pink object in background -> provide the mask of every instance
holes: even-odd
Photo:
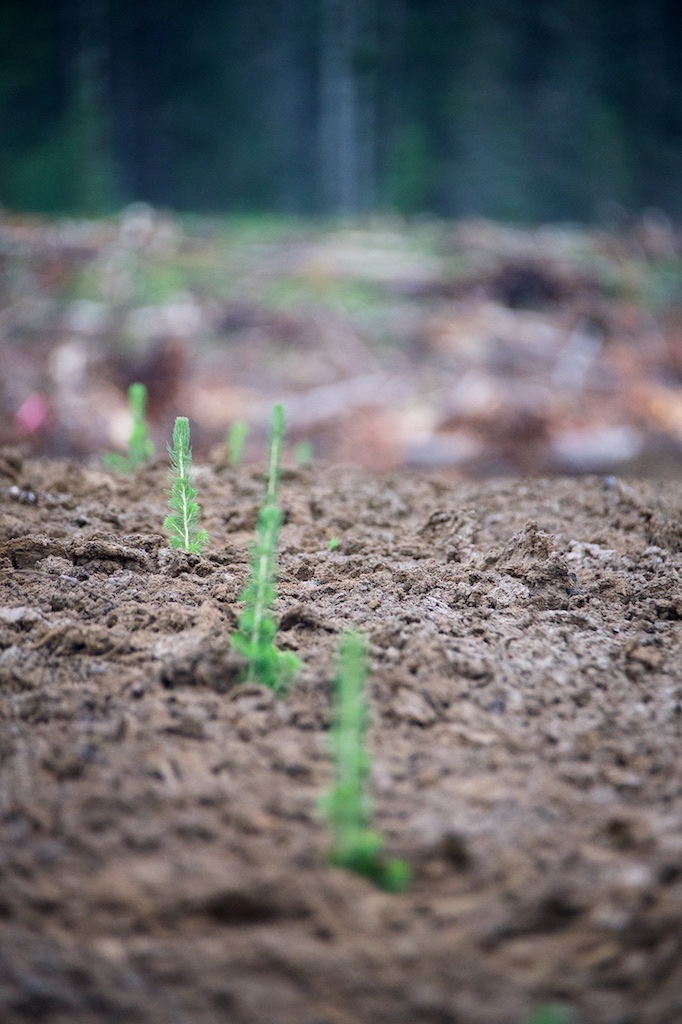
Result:
[[[32,393],[26,398],[17,411],[15,415],[15,426],[19,432],[31,434],[35,432],[46,422],[49,412],[49,407],[44,397],[38,393]]]

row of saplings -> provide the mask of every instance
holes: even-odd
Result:
[[[335,785],[319,804],[335,835],[330,861],[366,876],[386,890],[400,891],[408,884],[410,873],[405,861],[382,857],[383,838],[368,826],[369,814],[366,792],[369,759],[365,750],[367,653],[365,638],[354,631],[342,635],[339,649],[335,717],[331,738],[336,765]],[[273,411],[265,498],[258,517],[256,542],[252,545],[249,577],[240,598],[244,607],[230,645],[246,660],[243,680],[263,684],[282,694],[298,669],[300,661],[292,651],[280,651],[274,643],[277,626],[272,610],[276,596],[276,554],[282,515],[278,502],[279,467],[285,427],[283,406],[278,404]],[[201,526],[201,512],[191,478],[191,455],[189,421],[185,416],[175,419],[172,444],[169,448],[171,488],[169,495],[169,513],[163,524],[173,548],[201,554],[209,536]],[[146,388],[137,382],[128,389],[132,425],[127,454],[109,455],[105,461],[113,468],[124,473],[148,460],[154,452],[145,418]]]
[[[320,799],[320,808],[331,829],[334,839],[329,861],[366,877],[386,891],[402,891],[410,882],[410,867],[401,859],[384,857],[382,834],[369,827],[369,801],[365,790],[370,764],[364,741],[367,719],[366,687],[367,673],[367,647],[365,637],[352,630],[341,635],[335,684],[335,714],[330,736],[335,765],[334,786]],[[285,427],[283,406],[279,404],[273,408],[265,498],[258,517],[256,542],[252,545],[249,578],[239,598],[244,607],[230,646],[245,659],[243,681],[260,682],[282,695],[301,664],[292,651],[279,651],[274,642],[278,627],[272,611],[276,596],[276,554],[282,515],[278,502],[279,467]],[[163,524],[169,535],[171,547],[200,554],[209,537],[201,527],[201,512],[191,480],[191,455],[189,421],[185,416],[175,419],[172,444],[169,448],[171,488],[169,495],[169,513]],[[129,393],[132,427],[127,454],[107,455],[106,463],[124,473],[149,459],[154,452],[145,420],[146,390],[143,384],[132,384]],[[529,1017],[527,1024],[570,1024],[573,1015],[564,1005],[540,1006]],[[243,442],[243,424],[237,425],[238,446]],[[236,449],[232,461],[239,461]]]

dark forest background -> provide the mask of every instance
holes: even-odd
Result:
[[[375,210],[535,221],[570,218],[587,221],[654,206],[678,220],[682,215],[682,20],[676,0],[192,0],[0,0],[0,203],[8,209],[86,214],[104,212],[136,199],[178,210],[296,214],[358,214]]]

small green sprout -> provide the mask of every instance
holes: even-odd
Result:
[[[234,468],[238,467],[242,458],[244,446],[248,432],[248,424],[243,420],[236,420],[231,426],[227,438],[227,447],[229,464]]]
[[[330,552],[335,550],[339,546],[340,542],[339,538],[335,536],[330,539],[328,543],[328,549]]]
[[[240,598],[246,607],[239,620],[238,629],[231,638],[232,648],[246,658],[248,662],[245,680],[266,685],[278,692],[283,692],[287,684],[299,667],[299,659],[290,651],[280,652],[273,642],[278,626],[271,611],[276,595],[274,582],[275,576],[276,547],[281,519],[281,512],[276,505],[268,505],[261,509],[257,529],[258,540],[252,548],[252,560],[249,580]]]
[[[148,428],[145,417],[147,397],[147,390],[145,385],[141,383],[132,383],[128,389],[129,407],[132,423],[128,444],[128,451],[126,456],[116,453],[108,454],[104,459],[105,464],[119,472],[125,473],[148,461],[154,456],[155,447],[148,435]]]
[[[370,809],[365,787],[369,769],[369,758],[364,747],[364,734],[366,730],[367,709],[364,694],[367,672],[367,651],[365,638],[354,632],[347,632],[341,637],[336,682],[335,718],[331,734],[331,743],[335,761],[336,784],[321,802],[321,808],[334,834],[334,846],[330,856],[330,862],[366,877],[385,890],[395,892],[403,890],[410,881],[409,865],[398,859],[385,859],[381,854],[384,843],[381,834],[369,828]]]
[[[270,443],[268,471],[265,505],[276,504],[279,481],[281,452],[285,430],[284,407],[279,403],[274,406]]]
[[[310,440],[302,440],[295,446],[294,455],[295,461],[297,466],[302,467],[310,465],[312,463],[314,455],[314,446]]]
[[[527,1024],[569,1024],[573,1019],[573,1014],[570,1008],[563,1004],[547,1004],[539,1006],[532,1011],[528,1017]]]
[[[170,533],[170,548],[181,549],[187,552],[201,553],[208,538],[206,531],[200,528],[201,509],[196,500],[196,491],[191,484],[191,454],[189,420],[185,417],[176,417],[173,433],[173,445],[168,447],[171,462],[170,477],[172,486],[169,496],[169,506],[170,512],[163,524],[164,529]]]
[[[240,597],[244,607],[237,630],[231,637],[231,647],[245,657],[248,663],[244,680],[263,684],[281,693],[300,666],[299,659],[290,651],[280,652],[274,644],[277,624],[271,610],[276,597],[276,550],[282,518],[281,510],[276,503],[279,469],[279,461],[284,431],[284,414],[282,406],[278,405],[274,410],[271,436],[266,501],[259,514],[257,526],[257,540],[251,549],[251,564],[248,582]]]

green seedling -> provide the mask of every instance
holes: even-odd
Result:
[[[154,456],[155,447],[148,435],[148,428],[145,417],[147,397],[147,389],[143,383],[132,383],[128,389],[129,407],[132,423],[127,455],[113,453],[105,456],[104,463],[119,472],[125,473],[148,461]]]
[[[250,576],[246,587],[240,597],[245,607],[239,620],[238,629],[231,638],[231,647],[246,658],[248,666],[244,677],[246,681],[261,683],[281,693],[300,666],[299,659],[290,651],[280,652],[274,642],[277,629],[277,623],[271,611],[276,595],[275,585],[276,571],[276,548],[281,520],[281,511],[276,505],[266,505],[260,511],[257,529],[257,542],[252,546]]]
[[[200,554],[208,538],[206,531],[200,528],[201,510],[196,500],[196,492],[191,482],[191,454],[189,420],[185,417],[177,417],[174,425],[172,446],[168,446],[171,465],[170,471],[171,487],[169,498],[169,514],[164,522],[164,528],[170,535],[169,543],[172,548]]]
[[[573,1019],[573,1014],[570,1008],[561,1004],[546,1004],[538,1007],[531,1012],[527,1020],[527,1024],[570,1024]]]
[[[332,537],[328,543],[328,549],[330,552],[335,550],[340,545],[340,539],[337,537]]]
[[[291,652],[278,650],[274,642],[278,626],[271,610],[276,597],[276,550],[282,518],[281,510],[276,503],[279,471],[279,461],[284,431],[284,415],[282,405],[277,405],[274,411],[271,437],[266,500],[258,515],[257,540],[251,550],[251,564],[248,582],[240,597],[245,607],[231,641],[232,648],[247,659],[247,667],[244,680],[260,683],[282,693],[300,665],[299,659]]]
[[[237,420],[232,424],[228,433],[227,442],[227,447],[229,464],[234,468],[238,467],[241,461],[244,447],[248,431],[248,426],[246,422],[242,420]]]
[[[302,467],[308,466],[312,463],[314,455],[314,447],[311,441],[307,440],[302,440],[296,445],[294,453],[295,462],[297,466]]]
[[[367,671],[367,653],[365,639],[354,631],[342,635],[339,650],[339,661],[335,687],[335,716],[331,734],[331,744],[335,762],[335,786],[321,801],[321,809],[333,832],[334,843],[329,862],[366,877],[385,890],[395,892],[403,890],[410,881],[409,867],[403,860],[383,858],[382,853],[384,842],[380,833],[369,828],[370,812],[369,800],[366,794],[366,782],[369,771],[369,758],[364,746],[367,717],[365,694]]]
[[[285,430],[284,407],[280,404],[275,404],[273,411],[273,417],[271,431],[267,482],[265,502],[266,506],[276,503],[277,499],[280,471],[281,452]]]

